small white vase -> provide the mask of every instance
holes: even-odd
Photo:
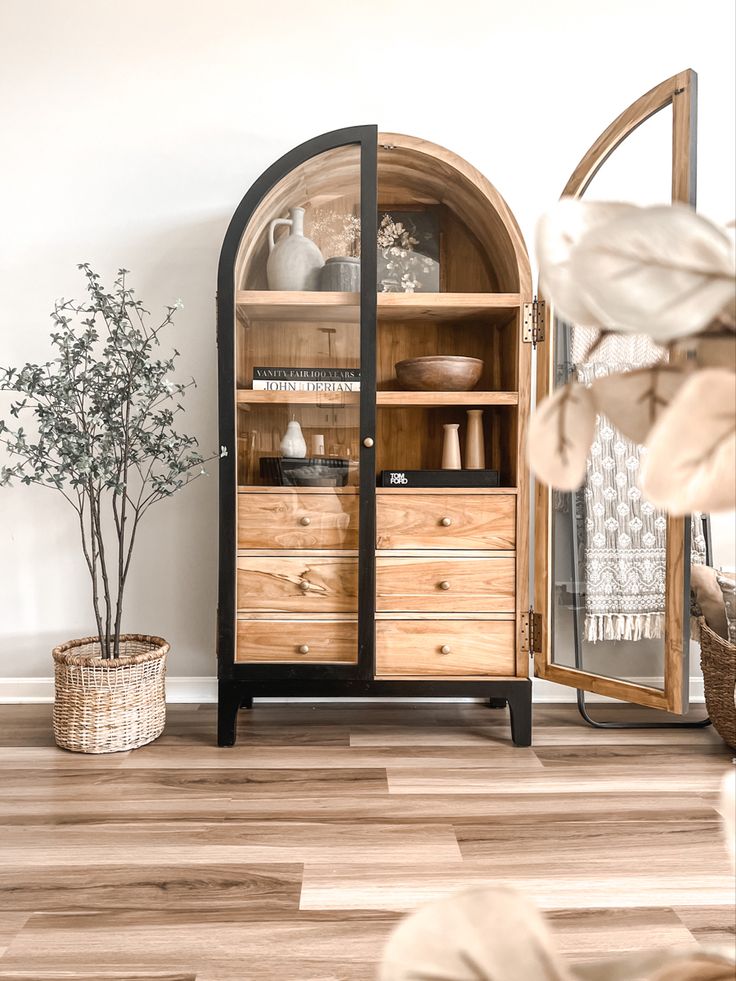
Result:
[[[453,470],[457,470],[461,469],[461,461],[459,437],[459,424],[443,424],[444,436],[442,460],[442,469]]]
[[[286,431],[281,441],[280,446],[281,453],[283,457],[292,458],[305,458],[307,451],[306,443],[298,420],[292,420],[288,423]]]
[[[290,208],[290,218],[278,218],[271,221],[268,227],[268,240],[269,254],[266,269],[269,290],[298,291],[317,291],[320,287],[320,275],[324,262],[322,254],[316,244],[304,235],[304,208]],[[290,226],[289,234],[282,237],[276,242],[274,238],[274,229],[280,225]]]

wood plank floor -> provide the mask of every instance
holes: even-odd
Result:
[[[515,883],[546,911],[560,948],[573,962],[655,946],[687,946],[699,942],[734,942],[734,889],[720,835],[716,791],[732,756],[713,731],[595,731],[583,725],[572,706],[535,706],[535,745],[518,750],[509,743],[507,713],[474,704],[418,703],[414,705],[267,704],[241,714],[237,747],[216,749],[214,706],[170,706],[166,733],[157,743],[132,753],[87,758],[56,749],[50,732],[50,706],[0,706],[0,981],[369,981],[386,937],[405,911],[469,884]],[[595,705],[598,717],[643,717],[644,710]]]

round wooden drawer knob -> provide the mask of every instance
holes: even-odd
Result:
[[[439,583],[439,587],[440,589],[445,591],[450,589],[450,585],[448,581],[444,580]]]
[[[374,446],[374,442],[373,438],[369,437],[365,437],[363,440],[363,444],[365,448],[370,448]]]
[[[307,516],[303,516],[300,520],[300,524],[303,526],[308,526],[311,524],[311,520],[312,519]]]
[[[452,523],[452,519],[446,516],[441,518],[440,524],[444,527],[449,527]]]
[[[441,648],[441,654],[446,655],[451,653],[451,647],[447,645],[443,645]]]
[[[310,587],[310,586],[309,582],[305,581],[301,581],[300,584],[300,589],[304,592],[305,592],[309,591]]]
[[[308,654],[310,649],[308,645],[307,644],[303,644],[299,646],[299,653],[302,654]]]

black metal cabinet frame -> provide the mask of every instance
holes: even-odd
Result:
[[[369,125],[339,129],[309,140],[286,153],[259,177],[238,205],[226,233],[219,260],[217,288],[218,400],[220,442],[228,450],[220,462],[219,509],[219,594],[217,624],[218,687],[218,745],[225,746],[235,743],[238,708],[251,708],[253,697],[448,697],[485,697],[494,708],[510,707],[513,743],[522,746],[531,744],[531,682],[527,680],[393,680],[375,679],[375,601],[376,483],[375,479],[377,263],[375,235],[377,224],[377,126]],[[237,487],[235,375],[235,265],[243,234],[264,196],[297,166],[326,151],[352,145],[360,146],[361,284],[360,298],[361,364],[360,418],[358,621],[358,656],[356,664],[236,663],[236,527]]]

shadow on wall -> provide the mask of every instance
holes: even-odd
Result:
[[[81,297],[84,284],[75,264],[87,259],[107,284],[121,265],[131,270],[130,279],[139,297],[154,316],[167,304],[184,301],[164,343],[180,350],[178,377],[196,377],[197,387],[189,391],[177,428],[197,436],[204,456],[217,450],[217,358],[215,316],[216,272],[220,248],[230,217],[229,213],[161,226],[160,218],[154,231],[106,230],[104,243],[79,242],[70,237],[35,254],[33,268],[45,268],[43,295],[26,260],[16,270],[5,269],[13,289],[7,300],[26,309],[10,352],[3,343],[3,361],[44,360],[49,354],[50,313],[55,297]],[[65,639],[94,633],[89,578],[82,556],[74,512],[58,494],[18,486],[0,489],[0,552],[4,559],[0,573],[0,677],[48,677],[52,672],[50,650]],[[169,669],[172,675],[214,675],[217,556],[217,460],[208,465],[208,474],[149,512],[140,528],[126,594],[125,631],[161,634],[173,645]],[[0,395],[0,418],[6,417],[9,398]]]

